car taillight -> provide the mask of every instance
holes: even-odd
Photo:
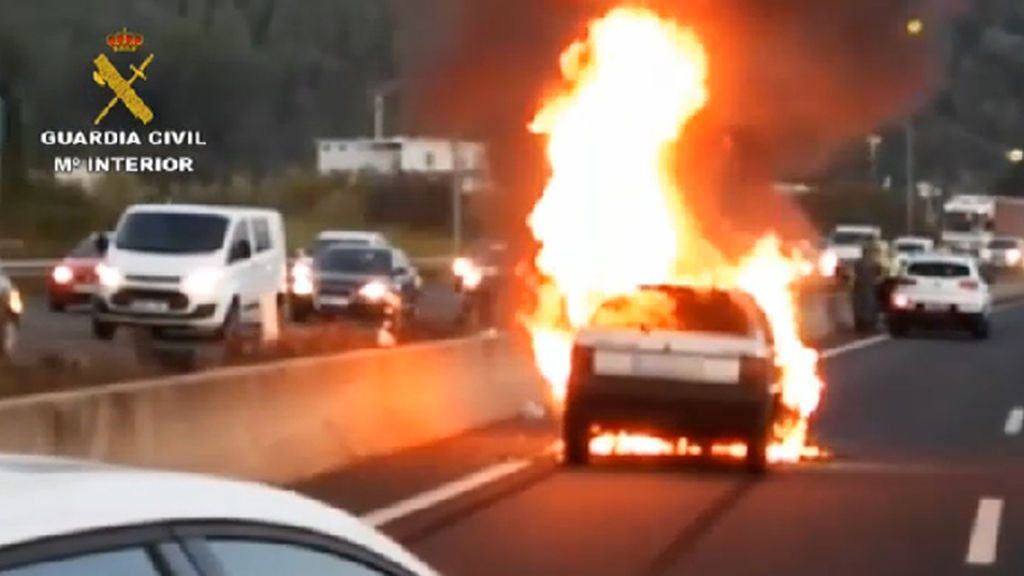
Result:
[[[959,283],[960,288],[968,290],[977,290],[980,286],[979,282],[972,280],[964,280]]]
[[[894,294],[891,299],[892,306],[895,308],[908,308],[910,304],[909,298],[903,294]]]
[[[68,265],[58,265],[52,270],[51,276],[54,281],[59,284],[66,284],[70,282],[74,279],[74,272]]]
[[[900,277],[897,281],[897,285],[908,286],[916,285],[916,281],[914,278],[906,277]]]
[[[775,382],[780,376],[779,370],[771,358],[745,356],[740,358],[740,381],[742,384],[755,386],[767,386]]]

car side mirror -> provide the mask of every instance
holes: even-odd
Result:
[[[101,255],[105,255],[109,248],[110,242],[109,237],[105,234],[97,234],[94,238],[93,242],[96,252]]]
[[[229,255],[229,263],[233,263],[249,259],[252,255],[252,248],[248,240],[238,240],[231,248]]]

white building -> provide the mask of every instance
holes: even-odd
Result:
[[[434,138],[395,137],[382,139],[316,139],[318,172],[322,175],[361,172],[388,175],[403,173],[428,175],[432,174],[443,175],[458,170],[467,182],[467,188],[476,188],[485,181],[488,170],[485,144],[477,142],[462,141]]]

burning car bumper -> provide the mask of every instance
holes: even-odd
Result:
[[[574,417],[583,415],[586,420],[601,427],[641,430],[656,430],[663,433],[696,438],[745,437],[763,431],[773,420],[775,403],[773,397],[764,392],[741,385],[724,386],[653,379],[641,381],[625,378],[602,377],[591,379],[569,395],[566,411]]]

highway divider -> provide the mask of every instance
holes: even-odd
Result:
[[[424,343],[391,349],[353,351],[331,356],[290,360],[19,398],[0,402],[0,451],[74,456],[133,465],[214,473],[287,483],[366,459],[429,443],[516,416],[529,402],[548,404],[548,393],[530,360],[527,344],[521,335],[503,334]],[[849,298],[840,292],[808,291],[800,297],[800,318],[805,338],[822,339],[850,326]]]
[[[141,466],[209,472],[285,483],[372,456],[386,454],[458,434],[508,417],[529,401],[536,401],[544,395],[541,383],[526,361],[525,350],[508,336],[481,337],[413,345],[395,349],[357,351],[329,357],[299,359],[246,367],[215,370],[190,375],[111,385],[79,391],[54,393],[0,402],[0,451],[73,456]]]

